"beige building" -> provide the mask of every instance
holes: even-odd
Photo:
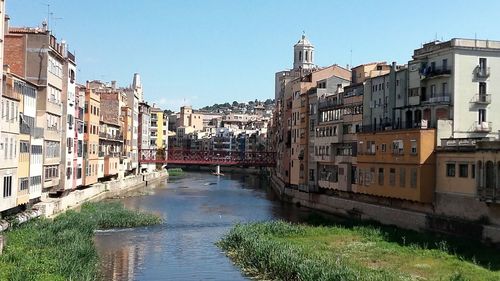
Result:
[[[203,130],[203,114],[198,113],[194,113],[192,107],[190,106],[183,106],[180,110],[180,115],[178,119],[177,120],[177,127],[192,127],[195,131],[199,131]]]
[[[482,142],[475,139],[445,139],[437,150],[436,157],[436,197],[435,204],[437,213],[444,214],[451,216],[475,221],[482,220],[486,220],[493,224],[500,225],[500,142]]]

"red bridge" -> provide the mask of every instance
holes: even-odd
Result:
[[[255,167],[274,167],[276,164],[276,153],[267,151],[258,152],[224,151],[204,151],[182,150],[171,149],[167,150],[157,149],[140,149],[139,163],[177,164],[182,165],[215,165],[228,166],[232,165],[236,166]]]

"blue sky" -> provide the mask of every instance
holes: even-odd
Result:
[[[129,85],[135,71],[141,74],[147,100],[164,108],[176,109],[183,104],[190,104],[196,107],[217,103],[272,98],[274,94],[274,72],[292,67],[293,46],[304,30],[316,49],[315,63],[323,67],[336,63],[344,66],[351,63],[352,48],[352,66],[373,61],[382,61],[404,63],[410,59],[413,49],[436,38],[445,40],[456,37],[500,40],[500,1],[370,1],[355,1],[235,0],[84,0],[6,0],[7,13],[11,18],[11,26],[38,26],[47,16],[47,2],[53,13],[51,27],[58,38],[66,40],[77,57],[79,82],[95,79],[106,81],[117,80],[120,85]]]

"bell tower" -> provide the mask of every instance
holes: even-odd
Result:
[[[301,38],[294,46],[294,62],[293,67],[295,70],[304,69],[310,69],[314,68],[314,47],[311,43],[306,37],[304,32]]]

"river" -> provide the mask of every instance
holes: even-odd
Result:
[[[126,207],[160,214],[165,220],[165,224],[143,228],[98,232],[95,239],[98,251],[102,261],[102,269],[106,280],[248,280],[214,244],[234,225],[239,222],[262,221],[281,219],[291,221],[299,221],[307,215],[307,211],[278,201],[269,187],[269,183],[256,175],[227,175],[223,177],[217,177],[207,173],[189,172],[180,177],[169,179],[163,183],[139,190],[139,195],[119,199]]]

